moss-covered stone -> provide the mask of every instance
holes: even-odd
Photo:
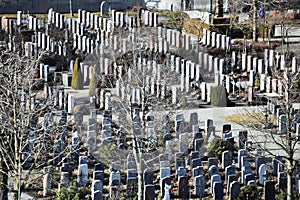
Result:
[[[228,96],[225,88],[223,87],[225,86],[220,85],[219,86],[213,87],[211,89],[210,95],[211,103],[213,106],[226,107],[228,104]]]

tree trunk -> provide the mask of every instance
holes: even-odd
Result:
[[[137,167],[138,179],[138,192],[137,197],[138,195],[138,200],[142,200],[143,199],[143,195],[142,184],[143,186],[142,175],[141,164],[139,163],[137,163]]]
[[[142,200],[143,198],[143,192],[142,187],[143,183],[142,178],[142,167],[141,163],[142,157],[142,153],[140,149],[139,151],[139,145],[135,137],[132,141],[133,141],[133,153],[134,155],[137,168],[138,187],[138,193],[137,191],[138,200]]]
[[[253,35],[252,38],[253,36],[253,41],[257,41],[257,34],[256,36],[257,28],[257,4],[256,0],[253,0],[253,28],[252,26],[253,31]]]
[[[0,199],[3,200],[8,200],[8,174],[7,176],[8,171],[5,164],[0,156],[0,168],[3,172],[4,173],[0,173],[0,183],[1,181],[0,188]]]
[[[288,161],[287,172],[287,200],[291,200],[295,199],[293,197],[293,183],[292,176],[293,178],[292,162],[290,161]]]
[[[70,9],[70,15],[73,16],[72,5],[72,0],[69,1]]]

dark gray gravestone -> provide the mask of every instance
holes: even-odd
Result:
[[[69,184],[69,182],[70,176],[68,172],[61,172],[60,186],[63,187],[67,188]]]
[[[100,170],[104,171],[105,166],[104,165],[103,163],[96,163],[94,167],[95,172],[96,171]]]
[[[228,137],[230,138],[226,138],[226,140],[229,144],[230,146],[230,150],[233,154],[234,148],[234,137]]]
[[[208,170],[209,175],[210,177],[216,174],[219,174],[219,169],[216,165],[212,165]]]
[[[275,186],[275,182],[270,180],[268,180],[264,182],[264,199],[267,200],[275,200],[275,193],[276,195]]]
[[[128,178],[127,181],[127,185],[126,183],[127,188],[126,191],[127,197],[135,196],[137,193],[138,185],[137,178]]]
[[[223,184],[219,182],[215,182],[213,186],[213,191],[214,189],[213,195],[214,193],[213,197],[214,195],[214,200],[223,200]]]
[[[195,194],[196,196],[201,198],[202,197],[204,196],[205,192],[205,176],[203,175],[198,175],[200,176],[195,176],[194,180],[195,190]]]
[[[73,167],[67,163],[63,163],[60,169],[61,172],[68,172],[71,176],[72,170],[73,172]]]
[[[204,175],[203,166],[197,166],[197,167],[192,169],[192,176],[195,177],[200,175]]]
[[[88,164],[88,157],[86,156],[79,156],[79,165],[84,164]]]
[[[245,177],[245,185],[248,185],[249,182],[255,180],[255,176],[252,174],[246,174]]]
[[[236,175],[236,167],[232,165],[228,166],[225,168],[225,180],[227,184],[228,182],[228,177],[231,175]]]
[[[179,197],[183,200],[188,200],[189,198],[189,187],[188,183],[189,179],[188,177],[182,176],[183,177],[179,177],[178,191]]]
[[[219,166],[218,165],[218,159],[215,157],[210,157],[212,158],[208,158],[208,168],[213,165]]]
[[[278,175],[278,184],[279,190],[285,190],[287,187],[287,174],[284,172],[279,172]]]
[[[154,174],[152,169],[147,169],[143,172],[145,173],[143,175],[144,185],[149,185],[153,184],[153,176]]]
[[[279,122],[279,133],[284,134],[288,133],[287,132],[287,128],[286,123],[287,122],[286,115],[280,115],[278,120],[279,120],[278,124]]]
[[[166,185],[171,185],[171,178],[170,177],[166,177],[162,179],[161,182],[161,188],[162,198],[164,198],[165,192],[165,185],[168,184]]]
[[[239,182],[235,181],[234,180],[231,184],[230,182],[229,191],[229,196],[231,200],[236,200],[238,197],[240,193],[240,186]]]
[[[230,153],[227,149],[227,151],[224,151],[222,154],[222,168],[224,169],[228,166],[232,164],[232,160],[231,151]]]
[[[97,191],[92,192],[92,199],[102,200],[103,199],[103,195],[102,191],[97,190]]]
[[[153,185],[145,185],[144,188],[144,199],[147,200],[155,200],[155,186]]]
[[[184,167],[179,167],[176,171],[176,177],[186,176],[186,172],[187,174],[186,169],[185,167]]]
[[[219,174],[215,174],[211,176],[211,183],[210,186],[212,195],[213,193],[213,187],[214,183],[219,182],[221,183],[222,181],[221,180],[221,176]]]
[[[192,169],[198,166],[202,166],[202,163],[200,158],[195,158],[197,159],[192,159],[191,163],[191,167]]]
[[[231,130],[231,124],[224,124],[222,127],[222,134],[229,133]]]
[[[241,149],[239,150],[238,151],[238,166],[241,170],[242,166],[241,157],[243,156],[247,156],[248,155],[248,151],[245,149]]]
[[[245,142],[246,142],[248,137],[246,136],[248,136],[248,132],[246,131],[239,131],[239,137],[238,144],[238,148],[241,149],[245,148]]]
[[[242,167],[241,172],[241,183],[246,185],[247,184],[245,180],[245,176],[249,174],[252,174],[252,168],[249,166],[245,166],[247,167]]]
[[[208,118],[205,122],[205,132],[208,133],[208,129],[212,127],[213,127],[213,120],[209,119]]]
[[[204,139],[202,138],[198,139],[195,139],[194,142],[194,151],[200,151],[202,146],[204,142]]]
[[[194,113],[191,113],[190,116],[190,126],[197,125],[198,125],[198,115],[195,111]]]
[[[105,16],[108,15],[109,9],[109,4],[105,1],[103,1],[100,6],[101,12],[101,16]]]
[[[272,162],[273,174],[277,176],[278,171],[278,167],[279,161],[282,161],[282,157],[276,156],[278,157],[273,158]]]
[[[199,151],[194,151],[192,152],[191,153],[190,158],[193,159],[200,158],[200,156]]]
[[[228,194],[230,191],[230,184],[235,181],[237,182],[238,180],[238,178],[236,174],[232,174],[228,176],[227,189]]]
[[[102,180],[100,181],[104,182],[104,172],[101,170],[96,170],[98,171],[94,171],[93,174],[93,180]]]
[[[179,158],[175,160],[175,167],[176,171],[179,167],[185,167],[185,160],[183,158]]]

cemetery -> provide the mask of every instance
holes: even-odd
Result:
[[[166,26],[161,20],[158,12],[141,8],[134,14],[109,8],[103,4],[100,15],[84,9],[78,9],[77,17],[68,17],[50,7],[46,20],[18,10],[16,19],[1,16],[1,29],[3,33],[3,50],[29,60],[38,61],[33,65],[35,86],[27,90],[20,86],[14,90],[20,98],[19,107],[30,116],[25,136],[27,143],[20,151],[22,163],[20,170],[31,172],[33,164],[38,166],[30,177],[37,179],[32,183],[20,186],[25,179],[19,176],[19,192],[38,199],[66,199],[71,198],[88,199],[143,199],[147,200],[162,199],[263,199],[268,200],[283,199],[289,186],[288,181],[293,182],[295,198],[299,198],[300,190],[299,162],[288,163],[285,148],[275,142],[279,139],[289,146],[294,146],[295,161],[299,159],[298,145],[300,130],[299,64],[300,60],[292,51],[277,51],[275,47],[279,44],[261,49],[252,47],[250,42],[244,43],[212,28],[201,28],[201,37]],[[249,106],[262,122],[260,126],[255,124],[249,128],[223,120],[220,124],[220,118],[216,115],[225,116],[227,107],[233,111],[236,107],[242,114]],[[34,157],[38,140],[42,137],[46,147],[38,159]],[[31,114],[45,107],[46,112],[38,116]],[[1,91],[1,97],[6,96],[11,98],[10,91]],[[7,184],[11,186],[15,180],[9,175]],[[288,173],[294,163],[291,181]],[[15,78],[15,83],[21,85],[22,79]],[[9,191],[12,195],[16,189],[13,185]],[[262,144],[267,140],[272,139],[274,143]],[[289,100],[293,103],[281,104],[283,100]],[[7,119],[1,115],[3,124]],[[251,129],[260,127],[260,132]],[[264,153],[264,147],[270,149]]]

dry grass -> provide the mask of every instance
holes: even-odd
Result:
[[[262,113],[247,113],[243,114],[238,114],[228,115],[222,118],[225,120],[234,123],[242,125],[259,124],[263,125],[261,124],[265,123],[265,119],[266,119],[265,115]],[[268,116],[268,122],[274,123],[276,118]]]

